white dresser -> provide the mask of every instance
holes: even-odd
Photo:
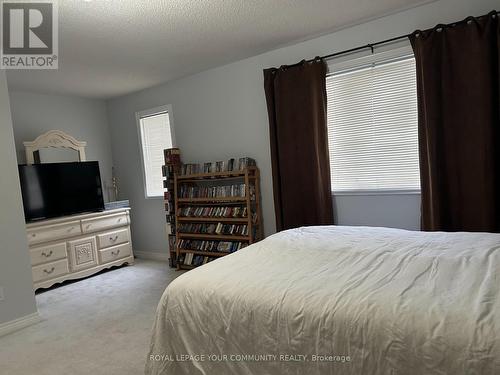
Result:
[[[75,215],[27,224],[27,235],[31,259],[34,289],[45,288],[66,280],[86,277],[108,267],[126,264],[133,264],[134,260],[130,232],[130,208],[121,208],[95,213]]]

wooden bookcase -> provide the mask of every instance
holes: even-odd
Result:
[[[164,188],[164,199],[166,219],[166,231],[168,240],[169,256],[169,265],[173,268],[177,268],[176,261],[177,263],[176,254],[176,241],[175,230],[176,226],[175,213],[175,209],[174,182],[175,176],[179,171],[181,167],[180,152],[181,151],[177,148],[164,149],[164,159],[165,163],[162,167],[163,182]]]
[[[190,248],[185,245],[187,241],[213,241],[212,245],[221,243],[216,241],[230,242],[238,246],[239,242],[243,248],[263,238],[263,230],[260,197],[260,174],[257,167],[252,166],[242,170],[232,171],[181,175],[177,173],[174,176],[174,190],[176,233],[176,249],[177,269],[191,269],[197,267],[188,261],[190,257],[203,256],[203,263],[231,253],[230,251],[210,251]],[[223,196],[201,197],[197,196],[187,197],[180,196],[182,190],[188,188],[198,189],[203,188],[227,187],[244,184],[244,196]],[[245,234],[215,233],[201,233],[196,230],[186,231],[186,226],[195,224],[208,225],[232,225],[236,228],[242,228],[245,224],[247,230]],[[241,210],[246,209],[245,217],[239,217],[186,215],[187,208],[200,210],[218,209],[229,207],[237,207]],[[201,258],[197,258],[198,264]]]

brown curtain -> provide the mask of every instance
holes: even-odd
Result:
[[[488,15],[477,18],[470,17],[451,26],[439,25],[430,30],[414,32],[410,37],[416,59],[419,114],[419,140],[422,198],[422,230],[464,231],[500,231],[500,133],[499,60],[500,55],[498,15],[495,11]]]
[[[303,61],[295,65],[264,70],[265,90],[269,117],[274,197],[277,231],[281,230],[309,225],[333,224],[333,213],[327,133],[326,75],[327,67],[324,61],[318,58],[311,62]]]

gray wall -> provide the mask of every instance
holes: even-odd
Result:
[[[340,225],[358,225],[399,228],[413,230],[419,230],[420,226],[420,193],[403,193],[401,194],[345,194],[334,196],[334,206],[335,222]]]
[[[131,199],[134,216],[133,224],[135,248],[141,251],[162,251],[166,246],[165,241],[163,209],[161,200],[145,200],[140,165],[140,154],[134,112],[169,103],[173,106],[174,123],[177,142],[185,162],[225,159],[229,157],[247,155],[256,159],[262,174],[262,197],[266,236],[276,231],[273,202],[267,113],[263,85],[262,68],[294,63],[302,59],[343,50],[411,32],[416,29],[432,27],[439,23],[450,22],[462,19],[469,15],[482,15],[499,5],[495,0],[441,0],[314,39],[276,50],[112,100],[108,101],[108,119],[112,136],[113,156],[123,195]],[[396,196],[336,196],[337,218],[339,224],[354,224],[384,225],[417,229],[419,220],[419,209],[418,195]]]
[[[25,163],[25,157],[23,141],[31,141],[41,134],[54,129],[61,130],[65,132],[79,140],[87,142],[86,153],[87,161],[99,161],[103,185],[110,184],[111,180],[112,157],[105,101],[77,97],[42,94],[14,91],[10,91],[12,117],[17,154],[19,163]],[[105,199],[107,200],[108,192],[105,188]]]
[[[34,297],[30,263],[24,219],[15,151],[8,92],[5,71],[0,70],[0,147],[2,154],[0,161],[0,206],[0,285],[4,290],[5,298],[0,303],[0,324],[12,320],[34,313],[36,309]]]

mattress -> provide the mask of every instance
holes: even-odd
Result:
[[[500,374],[500,234],[417,232],[384,228],[362,227],[320,226],[301,228],[280,232],[244,249],[181,275],[167,287],[158,306],[146,368],[147,375],[208,374],[212,375],[237,374],[273,375],[280,374],[427,374]]]

